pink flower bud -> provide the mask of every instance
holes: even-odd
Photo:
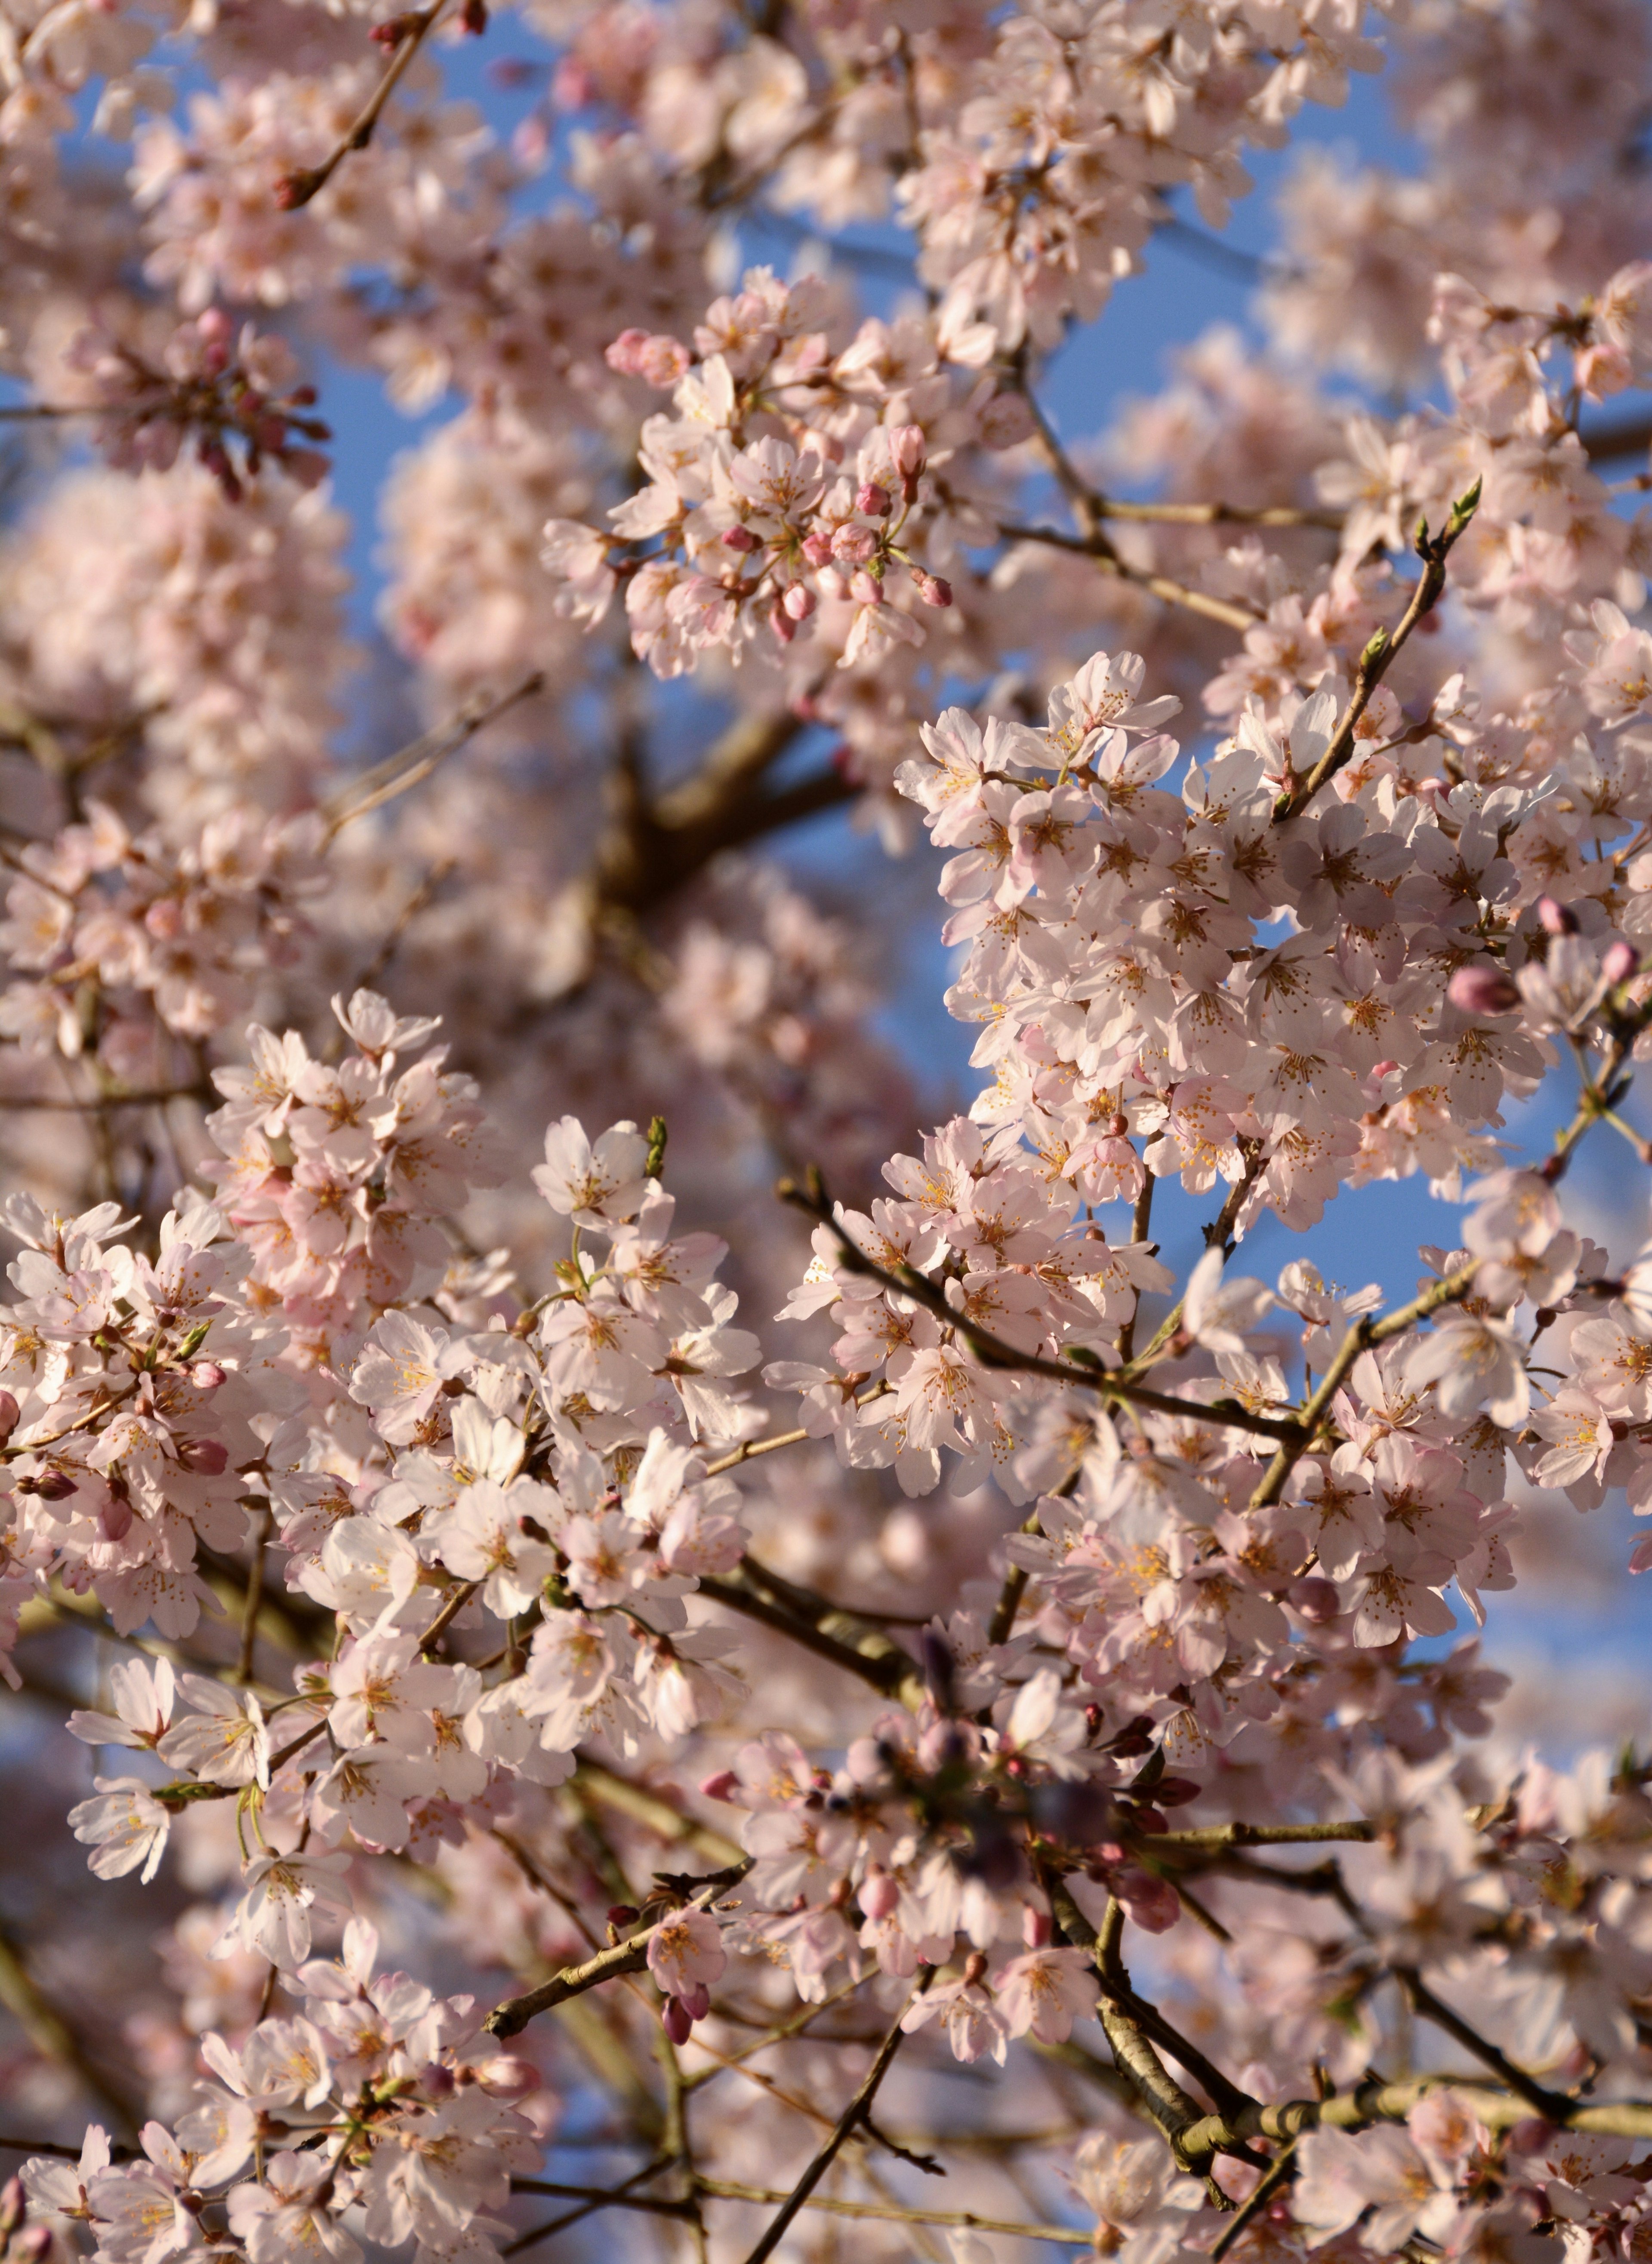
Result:
[[[1635,974],[1639,966],[1639,954],[1635,947],[1625,940],[1617,940],[1607,947],[1601,959],[1601,972],[1606,981],[1614,986],[1626,982]]]
[[[708,1776],[701,1781],[699,1789],[703,1796],[721,1803],[728,1803],[740,1781],[733,1770],[724,1769]]]
[[[180,905],[174,897],[162,897],[150,903],[143,914],[144,926],[150,935],[160,940],[169,940],[177,937],[182,926],[182,913]]]
[[[688,372],[692,359],[687,348],[673,337],[666,334],[657,334],[648,338],[638,357],[639,373],[648,383],[663,391],[672,387]]]
[[[1577,930],[1577,920],[1569,907],[1562,905],[1551,896],[1546,895],[1538,900],[1534,910],[1540,925],[1550,936],[1558,937],[1576,933]]]
[[[523,2099],[543,2088],[543,2079],[538,2069],[530,2062],[513,2055],[504,2054],[476,2063],[472,2071],[476,2082],[489,2095],[506,2099]]]
[[[24,2230],[15,2241],[10,2253],[16,2264],[43,2264],[52,2253],[54,2243],[54,2235],[50,2225],[37,2224]]]
[[[1514,982],[1499,969],[1472,965],[1460,969],[1451,977],[1446,992],[1452,1004],[1466,1012],[1479,1015],[1500,1015],[1511,1012],[1518,1005],[1520,994]]]
[[[0,1445],[4,1445],[10,1438],[20,1418],[20,1407],[14,1396],[8,1391],[0,1390]]]
[[[892,466],[905,485],[914,483],[924,466],[927,455],[926,438],[922,427],[913,423],[891,428],[887,436]]]
[[[818,569],[825,567],[832,558],[832,534],[825,529],[817,528],[803,540],[801,547],[804,556],[811,565]]]
[[[884,593],[881,583],[864,567],[857,570],[850,582],[850,596],[860,604],[868,606],[880,606],[883,601]]]
[[[917,570],[914,575],[922,603],[936,608],[950,607],[953,601],[953,594],[950,584],[943,578]]]
[[[0,2188],[0,2237],[9,2236],[22,2224],[26,2210],[26,2196],[20,2176],[14,2173]]]
[[[607,1922],[614,1927],[625,1927],[634,1923],[641,1913],[635,1906],[625,1904],[619,1904],[609,1907],[605,1914]]]
[[[748,554],[761,548],[760,540],[743,526],[736,525],[728,529],[721,538],[724,546],[741,554]]]
[[[700,1981],[682,1992],[680,2000],[692,2020],[700,2020],[708,2016],[711,2007],[708,1986]]]
[[[199,1475],[216,1476],[223,1473],[228,1463],[228,1449],[221,1440],[214,1439],[199,1439],[179,1443],[178,1460],[185,1469]]]
[[[889,515],[893,499],[888,490],[874,481],[868,480],[862,483],[856,492],[855,508],[867,517],[880,518]]]
[[[787,587],[781,602],[786,613],[793,621],[801,622],[809,617],[815,609],[817,601],[813,592],[804,584],[795,583]]]
[[[605,348],[605,359],[608,366],[621,375],[636,375],[641,374],[641,353],[648,342],[648,334],[634,326],[623,331]]]
[[[27,1489],[46,1501],[63,1500],[77,1491],[76,1481],[62,1469],[49,1469],[31,1482]]]
[[[859,1888],[859,1904],[868,1918],[876,1923],[890,1918],[898,1906],[900,1898],[898,1884],[889,1874],[879,1869],[869,1869]]]
[[[432,2062],[426,2064],[421,2072],[418,2079],[419,2089],[424,2097],[431,2101],[439,2101],[451,2096],[456,2087],[453,2070],[438,2062]]]
[[[98,1525],[105,1540],[113,1542],[122,1540],[132,1527],[134,1513],[130,1501],[122,1496],[113,1494],[101,1507],[98,1513]]]
[[[796,636],[796,624],[787,613],[782,603],[778,600],[770,607],[768,617],[769,626],[777,641],[783,645],[788,645]]]
[[[1052,1921],[1048,1912],[1037,1910],[1029,1905],[1023,1909],[1022,1933],[1025,1947],[1031,1951],[1047,1946],[1052,1935]]]
[[[226,1370],[214,1361],[196,1361],[190,1369],[190,1381],[199,1390],[206,1393],[213,1392],[221,1387],[226,1379]]]
[[[1322,1576],[1308,1576],[1293,1582],[1286,1592],[1286,1600],[1300,1616],[1312,1625],[1324,1625],[1336,1619],[1341,1607],[1336,1584]]]
[[[665,2033],[673,2045],[680,2047],[687,2043],[692,2033],[692,2020],[680,1999],[673,1997],[667,1999],[663,2014],[663,2023]]]

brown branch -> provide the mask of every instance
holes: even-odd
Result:
[[[1242,606],[1192,589],[1164,576],[1132,567],[1119,556],[1105,534],[1076,535],[1052,529],[1000,521],[996,531],[1006,541],[1039,543],[1090,557],[1103,572],[1140,587],[1153,596],[1243,634],[1257,625],[1263,617],[1256,609]]]
[[[93,2064],[69,2020],[47,1996],[31,1972],[24,1954],[4,1927],[0,1924],[0,2001],[18,2022],[35,2052],[69,2071],[91,2096],[127,2130],[136,2130],[141,2117],[120,2087]]]
[[[1550,2122],[1561,2122],[1574,2102],[1548,2088],[1513,2062],[1434,1993],[1414,1968],[1396,1965],[1388,1969],[1416,2009],[1467,2050],[1540,2115]]]
[[[797,1611],[787,1600],[773,1593],[762,1593],[772,1582],[748,1556],[736,1575],[729,1579],[701,1576],[697,1593],[767,1627],[893,1699],[916,1710],[925,1692],[922,1676],[914,1659],[884,1633],[832,1607],[820,1617]]]
[[[1295,1441],[1301,1428],[1296,1421],[1256,1415],[1230,1400],[1217,1405],[1174,1397],[1143,1387],[1099,1366],[1057,1361],[1024,1352],[976,1324],[948,1303],[943,1291],[923,1274],[903,1264],[897,1269],[884,1268],[862,1252],[837,1215],[816,1172],[811,1172],[807,1191],[787,1178],[777,1183],[778,1198],[827,1226],[837,1240],[849,1269],[927,1309],[953,1330],[987,1367],[1035,1375],[1176,1417],[1249,1431],[1283,1441]]]
[[[774,2253],[790,2225],[856,2128],[866,2117],[904,2036],[902,2023],[908,2006],[903,2006],[885,2037],[867,2072],[829,2136],[747,2256],[744,2264],[761,2264]],[[926,1989],[933,1976],[933,1967],[920,1966],[908,2005]]]
[[[1469,1292],[1478,1260],[1436,1282],[1412,1303],[1378,1320],[1363,1315],[1348,1332],[1315,1390],[1301,1411],[1297,1441],[1282,1443],[1248,1506],[1253,1511],[1278,1502],[1297,1462],[1325,1425],[1331,1403],[1360,1353],[1405,1332],[1447,1303],[1460,1301]]]
[[[388,102],[441,15],[447,0],[433,0],[431,4],[403,19],[406,33],[391,58],[377,87],[350,127],[319,166],[286,175],[278,186],[276,200],[282,210],[294,211],[308,204],[328,183],[350,154],[367,148]]]
[[[345,826],[423,782],[488,724],[545,687],[543,673],[535,671],[505,693],[479,693],[445,723],[424,734],[380,763],[353,778],[322,806],[329,842]]]
[[[1069,2227],[1022,2224],[985,2217],[965,2211],[948,2211],[811,2196],[801,2204],[805,2208],[851,2218],[941,2226],[1006,2234],[1079,2247],[1090,2247],[1093,2235]],[[789,2198],[781,2191],[702,2177],[696,2180],[697,2188],[709,2196],[760,2204],[776,2204]]]
[[[682,1812],[665,1799],[598,1763],[581,1759],[574,1781],[581,1792],[637,1821],[665,1841],[695,1847],[714,1861],[726,1866],[742,1861],[743,1850],[715,1828]]]
[[[518,2035],[537,2014],[553,2008],[611,1978],[644,1970],[648,1943],[660,1926],[674,1922],[679,1913],[674,1911],[626,1941],[612,1945],[579,1966],[565,1969],[533,1990],[500,2003],[482,2023],[488,2034],[504,2038]],[[746,1858],[712,1876],[684,1907],[689,1911],[704,1911],[747,1875],[753,1859]]]
[[[449,1596],[420,1640],[420,1651],[426,1654],[431,1651],[457,1616],[482,1588],[483,1582],[479,1579],[460,1583]]]
[[[1400,622],[1392,633],[1379,629],[1360,655],[1351,699],[1329,746],[1304,780],[1286,789],[1275,802],[1273,823],[1285,823],[1308,806],[1322,787],[1345,766],[1353,753],[1356,728],[1389,665],[1424,618],[1433,611],[1446,588],[1447,555],[1473,518],[1482,496],[1479,479],[1453,504],[1440,533],[1431,536],[1425,520],[1419,523],[1415,546],[1424,568]]]
[[[1632,455],[1645,454],[1652,445],[1652,416],[1643,415],[1582,431],[1578,436],[1591,462],[1612,461]]]

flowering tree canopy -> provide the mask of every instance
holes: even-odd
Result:
[[[35,2264],[614,2257],[1024,2262],[1082,2249],[1128,2264],[1576,2264],[1652,2260],[1652,1744],[1599,1744],[1569,1690],[1513,1686],[1478,1631],[1518,1574],[1563,1615],[1580,1539],[1533,1548],[1527,1527],[1652,1512],[1652,1265],[1634,1079],[1652,1049],[1652,14],[1636,0],[531,0],[491,25],[483,0],[0,0],[0,416],[11,451],[0,541],[0,1218],[14,1248],[0,1315],[1,2253]],[[1409,176],[1301,154],[1249,331],[1192,333],[1165,388],[1103,430],[1062,432],[1049,365],[1183,235],[1221,229],[1258,151],[1379,70],[1421,159]],[[426,422],[385,483],[379,634],[351,616],[326,395],[351,373]],[[1453,1208],[1406,1294],[1332,1283],[1315,1230],[1410,1179]],[[906,928],[942,940],[977,1077],[949,1110],[888,997]],[[507,142],[462,90],[490,51],[523,120]],[[1611,1216],[1579,1210],[1569,1172],[1585,1141],[1619,1167]],[[787,855],[793,828],[846,813],[835,865]]]

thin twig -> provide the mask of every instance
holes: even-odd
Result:
[[[790,2225],[868,2110],[905,2036],[902,2023],[908,2006],[904,2006],[887,2034],[870,2068],[832,2130],[747,2256],[744,2264],[763,2264],[774,2252]],[[933,1967],[921,1966],[907,2005],[927,1988],[933,1974]]]
[[[432,4],[406,18],[406,33],[390,60],[379,83],[353,123],[319,166],[287,174],[279,185],[276,200],[283,211],[294,211],[308,204],[323,188],[350,154],[367,148],[387,104],[442,13],[447,0],[434,0]]]
[[[446,723],[426,733],[351,780],[322,807],[329,840],[335,838],[342,828],[419,784],[487,725],[544,687],[543,673],[535,671],[504,694],[479,693]]]

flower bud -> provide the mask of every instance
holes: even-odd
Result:
[[[850,582],[850,596],[860,604],[868,606],[876,606],[883,602],[884,592],[880,581],[864,567],[857,570]]]
[[[1536,903],[1535,912],[1540,925],[1549,936],[1557,937],[1576,933],[1578,922],[1569,907],[1562,905],[1552,896],[1545,895]]]
[[[897,1883],[889,1874],[880,1869],[871,1869],[859,1887],[859,1902],[867,1917],[874,1922],[885,1920],[893,1915],[899,1904],[900,1895]]]
[[[913,484],[924,467],[927,455],[926,438],[922,427],[913,423],[889,429],[888,442],[892,466],[906,487]]]
[[[692,2020],[699,2020],[707,2017],[711,2009],[708,1986],[700,1981],[682,1992],[680,2000]]]
[[[20,1408],[14,1396],[8,1391],[0,1390],[0,1447],[8,1442],[20,1419]]]
[[[189,1379],[194,1387],[206,1394],[219,1390],[226,1379],[226,1371],[221,1366],[213,1361],[193,1362],[189,1372]]]
[[[863,481],[856,492],[855,508],[867,517],[881,518],[888,515],[893,502],[889,490],[873,480]]]
[[[736,525],[726,530],[721,539],[725,547],[743,554],[748,554],[761,548],[760,541],[743,526]]]
[[[76,1481],[61,1469],[48,1469],[33,1480],[29,1489],[43,1499],[52,1501],[63,1500],[77,1490]]]
[[[1023,1907],[1022,1934],[1025,1946],[1030,1951],[1046,1947],[1051,1939],[1052,1923],[1049,1912],[1037,1910],[1029,1905]]]
[[[796,636],[796,624],[778,599],[770,608],[767,618],[771,630],[779,643],[787,646]]]
[[[830,562],[832,557],[833,540],[831,533],[825,529],[816,528],[802,541],[801,548],[804,555],[810,564],[817,569],[822,568]]]
[[[666,2035],[673,2045],[680,2047],[687,2043],[692,2033],[692,2021],[681,1999],[672,1996],[667,2001],[663,2011],[663,2024]]]
[[[1637,971],[1639,965],[1639,954],[1635,947],[1623,940],[1618,940],[1608,946],[1601,959],[1601,972],[1605,980],[1614,987],[1630,979]]]
[[[134,1513],[130,1501],[121,1495],[113,1495],[100,1507],[98,1522],[103,1536],[111,1542],[117,1542],[125,1537],[133,1524]]]
[[[795,583],[788,587],[780,601],[790,620],[800,622],[809,617],[815,609],[817,602],[812,591],[804,584]]]
[[[1322,1576],[1308,1576],[1293,1581],[1286,1591],[1286,1600],[1301,1618],[1312,1625],[1325,1625],[1337,1618],[1340,1609],[1340,1600],[1335,1583]]]
[[[514,2055],[504,2054],[475,2064],[471,2071],[480,2087],[490,2096],[519,2100],[532,2095],[543,2087],[543,2079],[538,2069],[530,2062]]]
[[[638,1907],[627,1904],[618,1904],[609,1907],[605,1914],[607,1922],[612,1926],[623,1927],[634,1924],[640,1915]]]
[[[709,1775],[701,1781],[699,1789],[704,1797],[722,1803],[728,1802],[739,1781],[735,1773],[730,1769],[725,1769]]]
[[[1502,1015],[1513,1010],[1519,1003],[1520,993],[1513,981],[1499,969],[1483,966],[1467,966],[1457,970],[1451,978],[1446,991],[1452,1004],[1466,1012],[1480,1015]]]
[[[424,2066],[418,2078],[418,2089],[426,2100],[438,2101],[448,2098],[455,2089],[455,2079],[453,2070],[438,2062],[431,2062]]]
[[[180,1442],[178,1458],[184,1468],[196,1474],[212,1476],[221,1475],[228,1464],[228,1450],[221,1440],[214,1439],[200,1439]]]
[[[921,601],[927,606],[938,608],[949,607],[953,603],[953,593],[950,584],[943,578],[917,570],[914,575]]]
[[[10,2253],[14,2264],[44,2264],[53,2251],[54,2237],[51,2227],[43,2224],[36,2224],[22,2231],[14,2243]]]
[[[488,27],[489,13],[486,0],[464,0],[460,19],[465,34],[475,37],[482,36]]]

